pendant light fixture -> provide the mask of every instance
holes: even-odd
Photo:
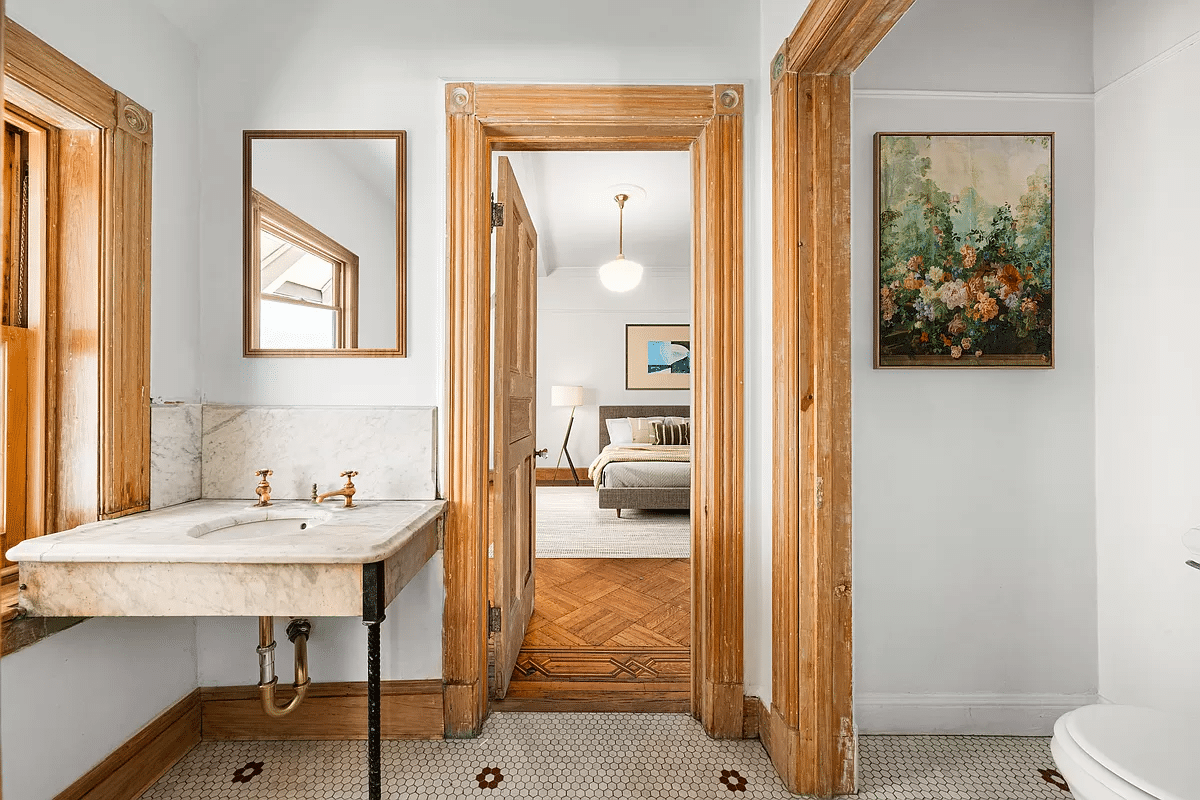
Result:
[[[625,203],[629,198],[629,194],[617,194],[614,198],[620,209],[619,238],[619,253],[616,259],[605,264],[599,268],[599,276],[602,283],[609,290],[615,292],[626,292],[632,290],[640,283],[643,272],[642,265],[626,259],[623,254],[623,211]]]

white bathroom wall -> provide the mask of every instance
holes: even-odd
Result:
[[[538,321],[537,338],[538,373],[537,446],[549,449],[549,459],[538,462],[540,466],[555,466],[571,409],[551,406],[551,385],[579,385],[585,388],[585,404],[576,410],[570,449],[577,468],[585,470],[598,453],[598,405],[689,405],[692,395],[691,390],[626,390],[626,324],[689,324],[692,289],[689,268],[673,270],[647,270],[640,285],[628,293],[616,294],[604,289],[593,269],[559,269],[538,281]]]
[[[386,611],[386,618],[381,627],[381,675],[383,680],[409,680],[438,679],[442,676],[441,613],[444,596],[442,585],[443,556],[440,550],[410,582]],[[248,686],[257,683],[257,618],[208,617],[197,619],[196,640],[199,685],[204,686]],[[366,629],[358,618],[312,618],[313,628],[309,643],[310,674],[313,681],[319,683],[366,680]],[[285,655],[288,643],[284,635],[287,619],[278,619],[276,635],[281,649],[277,658],[282,682],[290,679],[290,655]]]
[[[675,5],[622,0],[600,5],[563,4],[555,0],[521,0],[506,5],[502,13],[484,0],[413,5],[376,2],[296,4],[282,0],[266,0],[239,8],[238,25],[224,27],[199,48],[203,188],[201,223],[203,386],[207,402],[282,405],[445,405],[445,183],[444,82],[457,80],[610,83],[747,83],[749,98],[759,97],[758,20],[755,7],[721,0],[696,0],[683,15]],[[241,130],[273,128],[407,129],[409,165],[408,359],[242,359],[241,354]],[[748,692],[760,695],[769,686],[770,664],[760,660],[763,650],[752,641],[747,646]],[[440,616],[407,647],[432,653],[440,648]],[[770,533],[761,514],[744,529],[748,550],[761,547]],[[770,303],[760,295],[747,299],[747,319],[760,319]],[[754,276],[767,267],[752,248],[747,254],[747,273]],[[747,584],[770,586],[751,558]],[[749,192],[756,197],[763,172],[747,168]],[[388,614],[427,613],[400,600]],[[749,112],[746,140],[756,138],[758,117]],[[337,60],[310,58],[313,52],[337,52]],[[755,350],[751,356],[768,365],[769,353]],[[758,221],[750,208],[747,229],[757,229]],[[201,648],[205,648],[207,622],[201,621]],[[393,678],[427,677],[399,670]],[[750,496],[762,497],[765,490],[754,484]],[[357,680],[366,673],[356,664]]]
[[[746,272],[745,408],[744,430],[747,443],[745,471],[745,529],[763,531],[763,536],[744,539],[744,618],[747,694],[760,697],[768,709],[771,703],[772,613],[771,582],[772,565],[773,447],[773,386],[772,359],[763,355],[773,353],[773,292],[771,272],[773,245],[771,219],[773,186],[770,81],[762,80],[747,88],[747,170],[758,175],[748,186],[746,197],[747,223],[746,250],[748,259],[763,264],[761,269]],[[761,0],[759,7],[759,44],[755,69],[759,76],[769,76],[771,62],[804,13],[810,0]]]
[[[160,16],[134,0],[109,0],[102,4],[84,0],[8,0],[7,15],[114,87],[146,106],[154,114],[151,383],[153,395],[194,401],[199,395],[198,219],[199,193],[196,57],[195,47]],[[192,620],[91,620],[3,658],[3,795],[17,800],[48,800],[91,768],[154,717],[196,687],[195,633]]]
[[[175,28],[140,0],[107,0],[102,4],[87,0],[9,0],[7,15],[116,89],[152,111],[154,128],[152,217],[151,342],[151,395],[171,400],[198,401],[200,393],[199,264],[199,128],[196,47]]]
[[[1195,146],[1200,110],[1193,98],[1200,78],[1200,47],[1174,47],[1175,43],[1200,41],[1200,10],[1194,2],[1128,3],[1096,0],[1096,229],[1096,414],[1100,693],[1108,700],[1200,715],[1200,695],[1195,688],[1200,652],[1200,572],[1186,567],[1181,535],[1200,521],[1200,366],[1195,299],[1200,293],[1194,234],[1200,207],[1196,192],[1200,175]]]
[[[196,634],[191,619],[94,618],[3,658],[2,705],[3,797],[24,800],[50,800],[120,746],[155,717],[196,688]]]
[[[856,73],[853,109],[853,290],[855,663],[857,720],[862,732],[1048,733],[1057,713],[1094,699],[1097,687],[1094,440],[1093,187],[1093,117],[1088,70],[1062,60],[1065,50],[1088,64],[1090,15],[1087,3],[962,3],[957,0],[921,0]],[[874,370],[872,364],[874,274],[873,135],[879,131],[1055,131],[1055,368],[1051,370]],[[980,39],[1006,43],[1006,49],[974,48]],[[1014,56],[1012,43],[1028,43]]]
[[[1094,39],[1093,60],[1095,89],[1100,90],[1126,74],[1144,68],[1151,63],[1170,57],[1179,50],[1192,46],[1200,39],[1200,5],[1193,0],[1158,0],[1135,2],[1128,0],[1092,0],[1094,9]]]

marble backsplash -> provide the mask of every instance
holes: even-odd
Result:
[[[151,484],[150,497],[152,510],[198,499],[202,497],[201,408],[199,404],[151,405]]]
[[[344,480],[338,476],[344,470],[358,470],[356,500],[436,500],[436,407],[346,407],[234,406],[204,404],[202,410],[202,497],[212,499],[253,499],[258,469],[271,468],[273,496],[279,499],[308,499],[314,482],[322,493],[342,487]]]

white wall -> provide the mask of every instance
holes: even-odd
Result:
[[[196,636],[191,619],[96,618],[87,621],[3,658],[2,706],[3,795],[24,800],[49,800],[92,768],[163,711],[196,689]]]
[[[437,679],[442,676],[441,622],[443,557],[439,551],[403,589],[386,613],[386,618],[381,627],[381,675],[383,680],[408,680]],[[196,640],[199,685],[204,686],[254,685],[258,679],[256,648],[258,635],[256,618],[218,617],[197,619]],[[366,628],[358,618],[312,618],[313,628],[309,643],[310,674],[313,681],[319,683],[365,680],[366,646]],[[290,683],[293,678],[290,645],[285,637],[286,619],[276,620],[276,669],[281,683]]]
[[[1195,299],[1200,293],[1194,236],[1200,207],[1196,192],[1200,174],[1194,143],[1200,112],[1193,98],[1200,78],[1200,48],[1177,50],[1143,70],[1136,69],[1187,36],[1196,42],[1200,18],[1196,3],[1139,4],[1127,13],[1115,2],[1096,2],[1097,84],[1104,87],[1096,102],[1096,379],[1100,690],[1105,699],[1200,715],[1200,695],[1195,686],[1200,654],[1200,573],[1183,565],[1187,556],[1179,537],[1200,522],[1200,370]],[[1133,43],[1135,53],[1109,47],[1118,42]],[[1130,78],[1109,85],[1109,78],[1132,71]]]
[[[300,13],[286,0],[267,0],[242,7],[237,25],[226,27],[199,50],[203,185],[201,219],[203,386],[207,402],[243,404],[361,405],[436,405],[445,410],[445,163],[444,82],[456,80],[611,83],[748,83],[748,97],[759,97],[758,17],[724,0],[695,0],[685,16],[674,5],[625,0],[590,6],[547,0],[524,0],[506,5],[502,15],[485,0],[415,5],[374,2],[307,4]],[[242,359],[239,297],[236,290],[241,270],[241,130],[274,128],[407,129],[409,165],[408,359]],[[747,651],[748,691],[758,695],[771,672],[751,640]],[[432,619],[433,628],[408,644],[415,649],[440,647],[440,619]],[[761,517],[745,527],[748,552],[769,538]],[[759,319],[770,300],[750,299],[746,318]],[[747,573],[750,586],[770,586],[751,560]],[[766,266],[751,249],[747,257],[747,273],[759,274]],[[399,600],[388,614],[428,613]],[[757,116],[748,117],[747,141],[758,137]],[[749,192],[756,196],[759,171],[748,169]],[[312,52],[339,52],[335,61],[311,58]],[[753,351],[753,357],[768,363],[766,351]],[[751,497],[764,496],[761,486],[751,486]],[[751,209],[748,231],[759,225]],[[399,670],[393,677],[424,677]],[[358,665],[347,680],[365,675]],[[557,432],[545,447],[562,440]],[[266,39],[280,44],[264,49]]]
[[[554,466],[571,410],[550,405],[552,385],[577,385],[585,387],[585,404],[576,410],[570,449],[577,468],[585,470],[598,453],[598,405],[690,405],[691,390],[626,390],[626,324],[689,324],[692,286],[688,268],[675,270],[647,270],[640,285],[626,294],[615,294],[603,288],[594,270],[559,269],[538,281],[537,347],[538,369],[537,447],[549,448],[549,459],[538,462],[540,466]]]
[[[359,256],[358,346],[362,348],[397,348],[397,300],[396,193],[383,194],[376,184],[395,184],[396,163],[371,165],[389,173],[377,182],[360,175],[358,161],[370,162],[369,154],[379,147],[375,141],[328,139],[260,139],[253,142],[253,187]]]
[[[136,0],[107,0],[103,5],[87,0],[9,0],[6,14],[111,86],[148,108],[154,114],[152,271],[151,388],[152,396],[184,401],[198,401],[200,393],[199,266],[199,125],[195,46],[163,18]]]
[[[444,82],[452,79],[606,82],[714,82],[750,80],[756,76],[757,18],[732,11],[725,0],[700,0],[684,16],[671,4],[653,6],[631,0],[597,6],[564,5],[553,0],[526,0],[506,6],[504,15],[483,0],[446,4],[323,4],[307,6],[303,13],[279,13],[291,3],[273,0],[246,6],[238,23],[200,49],[204,186],[202,218],[204,389],[208,401],[225,403],[441,405],[445,359]],[[240,133],[243,128],[306,128],[401,129],[409,131],[409,358],[376,360],[326,359],[319,361],[240,358],[240,303],[228,287],[237,286],[240,260]],[[340,52],[338,60],[311,59],[311,52]],[[289,46],[261,47],[264,35]]]
[[[96,75],[149,109],[154,117],[151,391],[156,396],[195,400],[199,395],[198,220],[199,194],[196,48],[160,16],[129,0],[111,0],[101,5],[87,0],[8,0],[7,15]],[[196,687],[195,636],[191,619],[169,620],[91,620],[3,659],[4,796],[26,800],[46,800],[78,778],[163,710]]]
[[[936,52],[946,35],[946,14],[963,31],[987,26],[996,42],[1039,42],[1046,28],[1068,37],[1091,22],[1085,4],[1046,4],[1026,4],[1026,14],[993,14],[989,4],[921,0],[868,59],[857,76],[853,113],[853,233],[854,533],[856,701],[861,731],[1047,733],[1056,713],[1093,698],[1097,687],[1093,375],[1094,349],[1092,250],[1093,178],[1093,118],[1088,77],[1040,46],[1022,49],[1020,70],[1009,71],[1010,54],[982,50],[950,69],[912,54]],[[873,370],[872,364],[874,274],[873,135],[879,131],[1055,131],[1055,368],[1051,370]],[[1079,96],[1047,95],[1040,99],[975,93],[979,91],[1084,92]],[[1065,41],[1060,46],[1087,60],[1089,42]]]
[[[1195,44],[1200,37],[1200,5],[1193,0],[1092,0],[1094,8],[1094,87],[1100,90],[1127,73],[1143,68],[1149,62],[1166,57],[1178,50]]]
[[[1091,0],[918,0],[854,75],[858,88],[913,90],[1048,92],[1090,92],[1092,87],[1091,54]]]

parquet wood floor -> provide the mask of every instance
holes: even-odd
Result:
[[[500,710],[605,710],[688,711],[690,702],[690,559],[537,559],[535,607],[510,685],[507,698],[495,707]]]

